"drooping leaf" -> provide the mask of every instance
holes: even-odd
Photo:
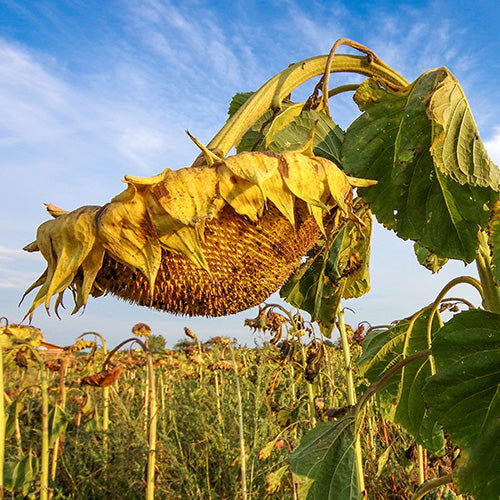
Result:
[[[264,198],[268,198],[264,188],[265,181],[276,175],[278,171],[279,155],[266,154],[250,152],[244,152],[236,157],[234,156],[229,157],[224,161],[224,165],[235,175],[259,187]]]
[[[357,500],[358,496],[354,455],[354,418],[349,415],[337,421],[331,422],[322,422],[305,434],[299,446],[289,456],[290,467],[298,484],[299,498],[303,500]]]
[[[20,493],[23,495],[27,495],[30,491],[32,482],[36,479],[39,467],[36,455],[30,450],[29,453],[14,461],[8,461],[5,463],[4,476],[4,486],[7,491],[14,493]]]
[[[64,291],[71,283],[78,270],[79,266],[92,250],[96,239],[96,215],[101,207],[85,206],[41,224],[37,232],[37,240],[38,248],[47,261],[47,267],[46,276],[42,275],[36,283],[41,286],[28,313],[30,316],[37,306],[45,302],[45,307],[48,309],[52,297]]]
[[[462,184],[449,174],[453,167],[453,160],[446,164],[444,155],[439,161],[434,161],[430,150],[436,142],[437,122],[428,117],[428,100],[448,76],[447,70],[440,69],[425,73],[404,91],[396,92],[383,88],[373,80],[366,80],[355,93],[355,100],[364,112],[348,129],[342,148],[344,168],[350,175],[377,180],[377,185],[359,189],[359,193],[368,203],[379,221],[403,238],[417,241],[440,257],[454,258],[470,262],[476,257],[478,228],[486,226],[491,209],[499,194],[494,189],[496,167],[491,166],[490,177],[484,177],[489,168],[468,168],[476,173],[472,183]],[[471,161],[475,164],[480,160],[476,154]],[[450,127],[447,134],[456,133]],[[466,157],[461,150],[456,154]]]
[[[449,434],[451,441],[462,449],[454,476],[454,480],[464,492],[470,493],[480,500],[487,500],[497,498],[500,490],[500,445],[500,353],[500,315],[482,310],[470,310],[456,315],[435,334],[432,346],[437,372],[427,383],[424,388],[424,394],[431,416],[441,423],[444,430]]]
[[[303,112],[299,115],[288,125],[275,133],[269,143],[269,150],[279,153],[283,151],[291,151],[299,149],[304,143],[311,131],[312,127],[316,124],[316,128],[314,136],[314,144],[313,151],[315,156],[322,157],[339,164],[341,156],[341,148],[344,134],[340,127],[334,123],[330,117],[324,113],[311,110]]]
[[[168,172],[164,177],[163,181],[152,186],[151,191],[156,200],[167,213],[185,225],[195,225],[198,221],[213,217],[216,210],[216,201],[217,196],[216,187],[218,178],[215,169],[204,166],[185,168]]]
[[[417,257],[418,262],[432,272],[432,273],[436,273],[447,263],[448,259],[439,257],[433,252],[416,242],[414,245],[414,250]]]
[[[142,195],[133,184],[129,184],[128,188],[101,209],[97,218],[97,233],[100,242],[111,257],[133,269],[137,269],[148,279],[150,290],[154,290],[154,285],[161,261],[161,249],[155,226],[148,211],[146,202]]]
[[[331,336],[331,328],[338,312],[342,296],[341,289],[345,283],[333,282],[327,274],[327,269],[333,270],[337,261],[343,238],[343,232],[339,232],[320,248],[318,252],[299,267],[280,290],[280,296],[293,305],[310,314],[312,321],[317,321],[323,326],[322,333]]]
[[[422,390],[431,372],[430,362],[428,356],[413,361],[405,366],[377,391],[377,397],[383,416],[407,429],[414,437],[417,442],[436,454],[441,454],[444,450],[444,442],[443,435],[437,422],[428,415],[422,394]],[[408,356],[412,354],[429,348],[427,333],[429,317],[429,309],[412,317],[399,321],[391,328],[387,330],[376,330],[368,334],[363,344],[363,352],[357,364],[359,374],[366,377],[371,383],[378,381],[390,368]],[[432,331],[436,331],[439,327],[435,318],[432,327]]]
[[[251,220],[255,222],[262,216],[265,204],[265,200],[262,192],[257,185],[234,174],[224,163],[217,167],[219,175],[219,186],[221,197],[238,213],[247,217]]]
[[[435,163],[440,170],[461,184],[468,184],[491,188],[498,192],[500,181],[500,171],[492,162],[479,136],[476,124],[462,89],[453,75],[445,68],[440,68],[439,73],[439,84],[434,87],[425,102],[427,113],[432,122],[432,140],[431,153]]]
[[[63,408],[59,405],[55,405],[49,412],[49,446],[53,447],[56,440],[59,437],[64,433],[66,428],[68,424],[68,418]]]
[[[346,282],[343,294],[343,298],[347,299],[352,298],[357,298],[369,292],[370,288],[369,268],[370,254],[370,247],[372,228],[372,219],[371,212],[363,200],[358,198],[354,203],[353,208],[354,213],[361,223],[355,222],[351,220],[346,223],[346,232],[344,236],[337,266],[341,271],[342,277]]]

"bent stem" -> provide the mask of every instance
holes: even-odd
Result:
[[[324,74],[329,56],[323,55],[306,59],[290,66],[270,79],[242,105],[210,142],[206,147],[210,149],[217,149],[223,156],[227,155],[230,149],[238,144],[245,132],[269,109],[279,109],[283,100],[295,89],[312,78]],[[375,78],[381,81],[396,87],[405,87],[409,84],[404,78],[376,57],[369,55],[365,56],[338,54],[332,58],[330,72],[349,72]]]
[[[152,355],[145,342],[135,337],[124,341],[114,348],[108,355],[103,364],[103,368],[105,368],[113,355],[124,345],[128,343],[134,342],[138,343],[146,354],[148,371],[148,385],[149,417],[148,440],[148,445],[149,449],[147,465],[146,488],[146,500],[154,500],[155,484],[156,451],[157,431],[157,421],[158,417],[156,397],[156,390],[154,369]]]
[[[439,487],[447,484],[453,482],[452,474],[449,474],[430,480],[419,487],[415,492],[411,498],[411,500],[419,500],[425,496],[429,492]]]
[[[109,394],[110,388],[108,386],[103,388],[103,414],[102,427],[104,444],[105,454],[107,455],[108,444],[107,441],[107,432],[109,428]],[[88,335],[93,335],[99,337],[101,341],[102,349],[104,357],[108,356],[107,355],[107,351],[106,342],[103,336],[96,332],[87,332],[80,335],[77,339],[77,341]]]

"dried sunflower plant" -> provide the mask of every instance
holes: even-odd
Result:
[[[432,69],[409,83],[365,46],[340,38],[328,56],[317,56],[292,65],[271,79],[256,92],[236,95],[230,106],[230,119],[206,147],[195,140],[202,152],[189,168],[167,169],[152,178],[125,176],[126,189],[104,206],[85,206],[69,212],[48,204],[47,208],[53,219],[39,226],[35,241],[24,249],[42,252],[48,267],[26,293],[38,289],[27,315],[43,304],[48,311],[54,297],[56,313],[66,289],[74,294],[75,312],[85,307],[89,297],[109,293],[138,304],[178,314],[208,316],[228,315],[257,305],[278,290],[289,303],[309,313],[324,335],[330,336],[335,325],[346,338],[340,300],[361,296],[369,290],[368,268],[372,214],[399,237],[414,240],[418,262],[435,272],[451,258],[478,265],[479,279],[459,276],[427,307],[389,327],[368,332],[356,371],[373,385],[356,401],[350,356],[346,353],[349,406],[335,421],[318,423],[289,457],[301,499],[356,499],[366,495],[359,444],[367,406],[375,397],[386,418],[404,427],[415,438],[421,452],[442,453],[446,437],[462,449],[455,471],[441,478],[420,477],[421,486],[413,498],[450,481],[458,492],[472,494],[479,499],[498,499],[500,460],[500,381],[498,373],[500,346],[499,198],[500,172],[488,157],[461,87],[447,68]],[[449,289],[466,282],[480,292],[482,307],[455,313],[446,323],[439,311]],[[344,132],[332,120],[328,100],[341,92],[352,90],[361,114]],[[368,77],[361,84],[328,88],[331,73],[355,73]],[[307,102],[293,103],[290,94],[305,81],[321,77]],[[360,50],[361,56],[336,53],[341,44]],[[227,156],[233,146],[238,154]]]

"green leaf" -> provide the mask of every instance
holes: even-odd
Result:
[[[418,262],[432,272],[433,274],[436,273],[447,263],[448,259],[438,257],[435,253],[416,242],[414,245],[414,250],[417,257]]]
[[[266,477],[266,493],[277,493],[281,485],[282,479],[288,469],[288,465],[285,465],[269,473]]]
[[[400,238],[416,240],[440,257],[460,259],[469,262],[475,259],[477,248],[477,230],[486,226],[491,208],[498,197],[496,191],[498,170],[485,156],[472,154],[467,168],[464,162],[468,155],[464,154],[461,141],[456,140],[457,148],[455,158],[449,151],[451,134],[456,134],[455,122],[445,121],[445,128],[437,122],[436,109],[428,110],[429,102],[439,102],[432,99],[449,76],[445,69],[437,69],[423,74],[404,91],[396,92],[384,88],[374,80],[369,79],[362,84],[355,95],[355,99],[361,109],[365,111],[348,129],[342,146],[343,164],[346,171],[352,176],[377,180],[377,185],[359,189],[359,194],[365,199],[380,222],[397,233]],[[442,136],[436,134],[440,126],[446,138],[447,156],[438,154],[437,148]],[[466,184],[460,174],[454,173],[458,157],[460,169],[469,171]],[[483,166],[476,166],[482,160]]]
[[[432,350],[436,364],[437,374],[430,378],[424,389],[424,396],[432,416],[441,423],[453,443],[461,447],[462,451],[457,463],[457,469],[454,473],[454,480],[464,492],[470,493],[480,500],[497,498],[500,490],[500,407],[500,315],[482,310],[470,310],[456,315],[434,335]]]
[[[334,422],[322,422],[305,434],[299,446],[289,456],[290,467],[298,484],[299,499],[304,500],[357,500],[358,496],[354,452],[354,417],[347,416],[342,419]]]
[[[23,456],[18,461],[9,461],[5,463],[4,476],[4,486],[6,490],[13,493],[18,491],[24,495],[28,494],[32,484],[38,473],[38,461],[36,456],[30,450],[28,454]]]
[[[330,117],[324,113],[311,110],[303,112],[298,116],[289,124],[274,134],[268,148],[271,151],[278,153],[286,150],[291,151],[296,150],[303,146],[315,123],[316,123],[313,151],[315,156],[323,157],[340,165],[341,149],[344,134],[340,127],[334,123]]]
[[[428,414],[422,394],[422,390],[431,372],[430,362],[428,358],[420,358],[406,365],[377,391],[377,397],[383,416],[400,425],[412,434],[417,442],[436,454],[442,454],[444,450],[444,438],[439,426]],[[363,344],[363,352],[357,363],[358,374],[366,377],[371,383],[376,382],[393,366],[408,356],[412,354],[429,348],[427,336],[427,330],[429,319],[429,308],[411,318],[396,322],[394,326],[387,330],[376,330],[368,334]],[[432,331],[436,331],[439,327],[435,318],[432,327]]]
[[[500,171],[490,159],[478,133],[477,127],[465,96],[457,80],[446,68],[441,68],[432,72],[437,74],[439,78],[439,84],[434,87],[425,102],[427,113],[432,122],[432,145],[430,150],[436,165],[444,173],[460,183],[491,188],[498,192],[500,181]]]
[[[318,252],[299,267],[280,290],[280,296],[296,307],[309,313],[312,321],[321,320],[326,325],[331,320],[333,321],[338,311],[341,297],[340,291],[340,284],[336,285],[331,282],[326,274],[327,265],[330,260],[335,261],[343,238],[338,235],[329,242],[320,248]]]
[[[236,93],[233,97],[229,105],[228,112],[229,117],[232,117],[245,102],[256,93],[254,92],[244,92],[242,93]]]
[[[57,404],[49,413],[49,446],[53,447],[56,440],[59,437],[64,433],[68,424],[68,419],[66,414],[64,410]]]
[[[317,321],[323,334],[329,337],[336,317],[339,311],[341,299],[359,297],[369,291],[369,254],[372,223],[371,214],[366,205],[359,198],[353,206],[354,212],[364,225],[348,220],[333,232],[330,236],[291,276],[280,291],[280,296],[296,307],[309,313],[312,321]]]

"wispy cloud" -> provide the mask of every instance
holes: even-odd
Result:
[[[487,151],[490,157],[494,163],[500,166],[500,126],[497,126],[494,130],[492,137],[484,142]]]

